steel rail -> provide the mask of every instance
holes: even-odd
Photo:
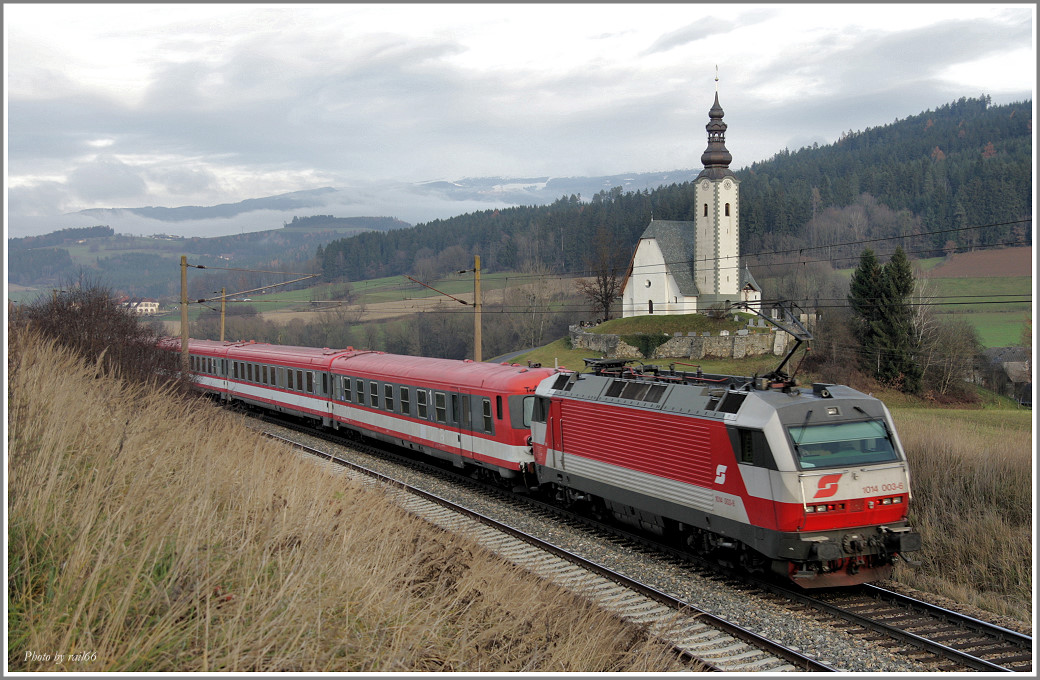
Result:
[[[974,654],[925,637],[896,626],[847,609],[810,594],[771,584],[761,584],[776,593],[900,642],[954,662],[972,670],[987,672],[1016,672],[1016,669],[986,660]],[[868,584],[863,590],[873,599],[884,600],[908,611],[917,610],[937,619],[956,624],[967,632],[990,636],[995,635],[1022,648],[1031,649],[1033,638],[944,608]],[[982,647],[982,643],[974,643],[973,647]],[[985,654],[984,648],[980,653]]]

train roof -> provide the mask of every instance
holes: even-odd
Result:
[[[463,385],[501,391],[522,391],[529,387],[531,392],[537,383],[556,372],[554,368],[529,367],[516,364],[480,362],[388,354],[380,352],[356,352],[337,356],[331,368],[336,372],[368,377],[384,377],[424,385],[449,387]]]
[[[480,362],[390,354],[371,350],[318,348],[249,342],[226,342],[207,340],[189,339],[189,347],[196,353],[221,356],[240,361],[268,362],[320,368],[354,376],[445,387],[466,385],[496,391],[532,391],[541,380],[556,373],[554,368],[530,367],[517,364]],[[173,350],[180,349],[180,338],[172,337],[162,340],[161,346]]]

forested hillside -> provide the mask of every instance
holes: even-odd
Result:
[[[756,254],[889,237],[921,235],[901,243],[915,258],[977,246],[1020,245],[1031,242],[1031,224],[1017,222],[1031,215],[1031,101],[992,107],[988,96],[958,101],[881,127],[847,133],[835,144],[780,153],[735,173],[740,180],[741,250],[753,261]],[[365,233],[318,248],[317,256],[328,281],[343,277],[353,280],[405,273],[445,272],[471,263],[473,253],[482,256],[482,266],[490,270],[516,269],[531,265],[550,266],[558,272],[580,273],[592,265],[597,242],[608,239],[619,262],[627,261],[638,238],[651,219],[691,220],[693,188],[689,182],[641,192],[603,191],[588,199],[573,195],[549,205],[478,212],[383,233]],[[831,247],[826,256],[853,262],[862,246]]]

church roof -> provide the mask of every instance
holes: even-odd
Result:
[[[694,245],[695,223],[686,221],[652,220],[641,236],[641,239],[655,239],[665,257],[668,269],[683,296],[698,296],[699,292],[695,282],[693,266],[695,251]]]
[[[741,274],[740,286],[742,290],[749,285],[756,291],[761,292],[761,287],[754,278],[746,265]]]

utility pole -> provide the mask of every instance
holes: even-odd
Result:
[[[186,376],[190,370],[188,339],[188,303],[187,280],[187,257],[182,255],[180,260],[181,274],[181,348],[182,371]]]
[[[482,332],[481,309],[480,268],[480,259],[479,255],[475,255],[475,266],[474,270],[475,274],[474,285],[474,309],[475,313],[474,326],[474,359],[477,363],[482,361]]]
[[[471,270],[458,270],[457,273],[463,274],[471,271],[475,273],[474,284],[474,300],[472,304],[474,308],[474,361],[482,362],[482,335],[481,312],[480,275],[480,256],[475,254],[475,267]],[[463,300],[448,294],[410,276],[404,275],[408,279],[464,305],[471,305]]]

